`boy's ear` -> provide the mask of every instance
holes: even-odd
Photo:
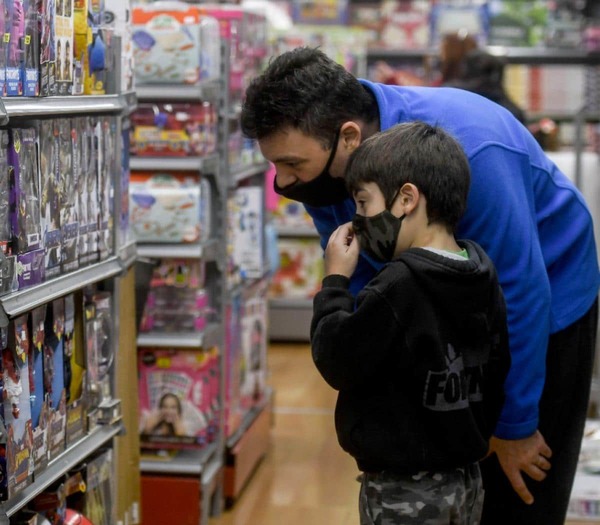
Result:
[[[418,206],[420,199],[420,194],[418,188],[414,184],[410,183],[405,183],[400,189],[398,198],[396,199],[396,203],[400,208],[403,214],[409,214]]]
[[[356,122],[352,121],[347,121],[341,126],[340,131],[340,136],[342,140],[342,147],[350,153],[356,149],[360,145],[362,138],[361,128]]]

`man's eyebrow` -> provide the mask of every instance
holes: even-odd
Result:
[[[305,161],[305,158],[297,156],[291,155],[282,155],[284,156],[277,157],[273,159],[272,160],[273,163],[290,162],[301,162]]]

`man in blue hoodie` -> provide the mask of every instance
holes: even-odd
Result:
[[[403,122],[421,121],[444,128],[460,142],[469,160],[472,179],[466,212],[458,226],[457,238],[470,238],[482,246],[495,264],[507,304],[511,357],[511,367],[505,385],[506,401],[489,447],[492,455],[481,463],[486,496],[482,524],[562,525],[565,518],[588,406],[597,326],[597,300],[600,278],[591,215],[580,192],[544,153],[530,133],[506,109],[477,95],[458,89],[390,86],[357,79],[317,49],[299,48],[276,57],[247,90],[241,117],[243,134],[257,140],[264,156],[276,166],[275,192],[303,203],[314,221],[324,248],[332,232],[355,215],[355,205],[344,184],[345,167],[351,152],[369,136]],[[351,279],[350,289],[355,296],[381,266],[364,252]]]

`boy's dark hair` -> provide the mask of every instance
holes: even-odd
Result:
[[[373,135],[364,141],[351,155],[346,170],[345,178],[348,189],[351,194],[358,190],[360,184],[371,182],[377,184],[384,196],[388,208],[392,205],[392,201],[404,183],[413,183],[427,200],[427,212],[429,223],[445,224],[450,232],[454,232],[458,222],[465,211],[470,184],[470,167],[466,156],[460,144],[450,135],[439,127],[420,122],[412,122],[397,125],[385,131]]]
[[[300,47],[273,58],[264,72],[252,81],[246,91],[241,116],[241,130],[247,138],[261,139],[286,127],[292,127],[323,142],[324,146],[331,147],[333,139],[341,124],[349,120],[361,118],[368,123],[375,121],[379,115],[375,98],[353,75],[317,48]]]

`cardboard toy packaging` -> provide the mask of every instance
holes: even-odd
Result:
[[[5,1],[6,14],[10,22],[8,31],[5,31],[4,38],[7,39],[6,72],[6,96],[23,96],[23,69],[24,49],[23,47],[25,27],[25,16],[23,0],[12,0],[9,2]]]
[[[31,412],[33,433],[33,450],[34,472],[38,474],[47,467],[49,460],[49,445],[48,441],[49,431],[49,412],[48,401],[45,395],[44,386],[44,352],[46,305],[42,305],[31,311],[30,316],[31,344],[29,350],[29,360]]]
[[[0,296],[16,290],[18,286],[15,267],[16,257],[13,253],[13,234],[11,220],[11,185],[12,171],[9,167],[8,158],[9,134],[9,130],[0,130]]]
[[[3,382],[3,399],[4,419],[6,430],[7,493],[8,497],[12,498],[32,483],[32,476],[34,468],[33,457],[33,434],[31,414],[28,359],[29,347],[31,341],[28,324],[28,315],[25,314],[14,319],[9,335],[8,345],[2,352]]]
[[[105,94],[105,88],[101,76],[105,69],[107,48],[103,32],[101,28],[104,18],[105,8],[103,0],[74,0],[74,50],[76,63],[75,68],[75,86],[76,94]]]
[[[10,133],[10,140],[8,157],[11,187],[10,213],[13,238],[13,250],[17,255],[16,267],[17,271],[18,288],[21,289],[42,282],[45,274],[41,224],[40,216],[40,195],[43,204],[43,193],[41,196],[38,174],[38,152],[37,133],[35,128],[11,128]]]
[[[61,250],[61,272],[66,273],[76,270],[79,266],[78,247],[79,225],[78,193],[74,190],[77,186],[77,180],[80,169],[79,158],[76,150],[79,146],[77,131],[73,126],[73,119],[58,119],[59,133],[59,158],[61,185],[64,190],[61,195],[60,219],[62,243]]]
[[[200,79],[200,67],[201,47],[199,26],[200,16],[197,6],[189,6],[182,2],[177,4],[171,3],[167,7],[149,4],[136,6],[133,10],[133,40],[135,75],[137,84],[196,84]]]
[[[212,354],[201,349],[197,350],[166,348],[144,348],[140,350],[140,358],[138,363],[139,379],[140,437],[144,447],[164,448],[175,447],[196,447],[205,445],[209,440],[213,387],[210,376]]]
[[[49,434],[50,458],[52,460],[65,450],[66,424],[66,398],[64,376],[64,340],[65,314],[64,298],[60,298],[51,302],[48,307],[45,324],[44,359],[44,389],[49,405],[50,430]]]
[[[73,51],[74,47],[73,36],[74,27],[73,6],[73,0],[42,0],[41,13],[41,62],[40,66],[41,72],[41,92],[42,96],[63,95],[69,95],[73,93]]]
[[[99,217],[99,255],[101,260],[105,259],[114,252],[113,223],[114,205],[113,188],[112,181],[117,169],[116,158],[117,123],[115,119],[111,117],[102,117],[99,122],[99,126],[98,171]]]
[[[75,442],[83,436],[87,430],[84,392],[85,372],[85,352],[83,338],[83,318],[82,304],[76,301],[75,294],[70,294],[64,297],[65,305],[64,359],[65,396],[67,407],[67,416],[66,439],[67,446]]]
[[[42,0],[24,0],[23,4],[25,12],[25,34],[23,44],[24,48],[23,69],[23,95],[29,97],[35,97],[40,95],[40,80],[39,76],[40,68],[40,16]]]
[[[41,220],[45,257],[45,268],[46,280],[58,276],[61,272],[62,250],[61,210],[62,196],[65,190],[60,170],[60,145],[59,140],[60,130],[57,120],[41,120],[40,125],[40,168],[41,190]]]

